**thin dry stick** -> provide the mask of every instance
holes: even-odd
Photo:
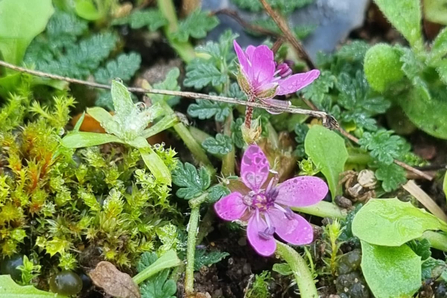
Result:
[[[413,173],[417,175],[430,181],[434,178],[430,176],[423,172],[404,163],[400,161],[395,159],[394,162],[396,164],[400,166],[408,171]],[[359,143],[359,139],[353,136],[341,128],[339,126],[338,129],[342,135],[346,137],[352,141],[357,144]]]
[[[268,4],[266,0],[259,0],[263,6],[266,11],[275,22],[283,33],[286,39],[295,49],[300,57],[305,60],[306,63],[310,69],[315,69],[315,66],[301,44],[298,40],[294,35],[288,26],[286,21]]]
[[[213,11],[210,15],[224,14],[231,17],[232,18],[237,21],[240,25],[246,29],[254,31],[264,35],[271,36],[278,38],[282,37],[276,32],[269,30],[257,25],[251,24],[242,19],[236,11],[228,9],[218,9],[220,10]]]
[[[403,184],[403,188],[412,195],[425,207],[434,215],[445,222],[447,222],[447,217],[445,213],[443,211],[430,196],[421,189],[413,180],[409,180],[404,186]]]
[[[145,93],[169,95],[195,99],[203,99],[220,102],[238,105],[250,106],[250,107],[266,109],[277,112],[286,112],[296,114],[304,114],[323,119],[323,122],[332,127],[336,121],[333,117],[324,112],[303,109],[291,106],[290,107],[272,106],[266,106],[260,103],[244,101],[234,98],[204,94],[192,92],[175,91],[158,89],[149,89],[134,87],[129,87],[128,90],[134,93]],[[66,81],[70,83],[80,84],[96,88],[105,89],[111,89],[111,85],[102,84],[71,78],[23,68],[0,60],[0,65],[21,72],[52,79]]]
[[[204,99],[214,101],[265,109],[277,112],[285,112],[297,114],[304,114],[323,119],[323,124],[331,129],[337,129],[345,136],[357,144],[359,140],[339,127],[338,123],[335,118],[325,112],[301,109],[292,106],[288,107],[267,107],[260,103],[255,102],[241,101],[235,98],[224,97],[198,93],[166,90],[130,87],[127,89],[131,92],[147,94],[145,93],[170,95],[196,99]],[[0,65],[17,71],[41,77],[65,81],[72,83],[79,84],[102,89],[111,89],[110,85],[101,84],[47,73],[28,69],[11,64],[0,60]],[[414,173],[419,176],[428,180],[432,180],[432,177],[402,162],[395,160],[395,163]]]

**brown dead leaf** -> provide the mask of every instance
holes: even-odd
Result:
[[[129,275],[125,273],[121,272],[111,263],[106,261],[101,261],[103,262],[98,263],[95,269],[90,272],[89,275],[95,285],[104,289],[105,292],[110,295],[115,297],[128,298],[142,298],[138,287]]]

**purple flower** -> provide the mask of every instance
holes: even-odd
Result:
[[[274,60],[274,54],[267,46],[261,45],[256,47],[249,45],[244,52],[235,40],[234,42],[234,48],[238,58],[240,66],[240,74],[238,77],[238,81],[241,88],[249,97],[255,97],[268,104],[273,102],[270,100],[275,96],[294,93],[312,83],[320,74],[319,70],[312,70],[308,72],[291,75],[292,71],[287,63],[276,64]],[[273,103],[278,104],[278,100]]]
[[[235,191],[218,201],[214,206],[217,215],[223,219],[230,221],[238,220],[248,221],[247,232],[248,241],[260,255],[269,256],[275,252],[276,248],[274,233],[287,242],[294,245],[304,245],[313,242],[313,230],[311,225],[302,217],[292,211],[289,207],[303,207],[315,204],[322,200],[328,192],[327,184],[321,179],[317,177],[307,176],[295,177],[277,185],[278,180],[275,176],[268,181],[270,169],[268,160],[258,145],[251,145],[246,149],[241,162],[241,180],[245,186],[239,187],[239,191]]]

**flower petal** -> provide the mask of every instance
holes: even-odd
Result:
[[[214,208],[217,215],[224,220],[231,221],[239,219],[244,213],[247,208],[242,199],[243,197],[239,192],[233,192],[218,201],[214,204]]]
[[[284,205],[292,207],[304,207],[316,204],[323,199],[326,195],[328,191],[328,187],[326,183],[321,179],[317,177],[309,176],[300,176],[288,180],[282,183],[278,187],[278,195],[275,202]]]
[[[266,223],[255,214],[250,218],[248,223],[247,230],[247,237],[249,242],[254,249],[259,254],[263,256],[269,256],[273,254],[276,249],[276,244],[273,235],[270,239],[266,239],[260,236],[260,232],[264,232],[267,228]]]
[[[301,216],[293,212],[293,218],[291,219],[287,218],[284,212],[275,208],[271,208],[273,209],[268,210],[268,215],[273,224],[275,228],[275,233],[283,240],[294,245],[305,245],[311,243],[313,240],[313,229],[309,222],[308,222]]]
[[[247,148],[242,158],[241,165],[241,178],[245,185],[254,191],[258,191],[267,179],[270,170],[268,161],[266,157],[258,145],[252,145]]]
[[[294,93],[312,83],[320,75],[320,71],[315,69],[308,72],[296,74],[290,76],[283,80],[280,80],[276,95],[284,95]]]
[[[263,88],[263,85],[266,85],[272,82],[273,80],[275,69],[275,65],[273,53],[266,45],[262,45],[255,48],[252,53],[250,57],[250,61],[253,69],[253,73],[252,82],[254,85],[253,87],[262,91],[269,88]]]
[[[251,67],[250,63],[246,54],[235,40],[234,39],[233,43],[235,51],[236,52],[239,63],[245,75],[248,75]]]

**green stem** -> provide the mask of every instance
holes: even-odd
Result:
[[[208,158],[205,152],[199,143],[193,137],[188,129],[183,123],[179,122],[173,126],[174,129],[183,141],[188,149],[190,150],[196,160],[202,165],[207,168],[211,176],[215,174],[215,170],[212,164]],[[175,115],[175,114],[171,107],[164,101],[160,101],[161,105],[166,112],[166,115]]]
[[[142,137],[146,138],[146,139],[159,133],[173,126],[179,122],[177,117],[174,114],[170,114],[165,116],[159,121],[155,124],[149,128],[143,131]]]
[[[354,164],[365,165],[371,162],[372,161],[372,157],[367,153],[350,153],[346,162],[348,164]]]
[[[195,58],[195,54],[193,46],[188,42],[179,42],[174,38],[172,33],[178,31],[178,25],[176,13],[174,5],[172,0],[157,0],[158,7],[163,15],[168,21],[168,25],[164,26],[164,32],[171,46],[186,63],[190,62]]]
[[[222,158],[222,166],[221,171],[224,176],[227,176],[234,175],[235,171],[235,147],[233,144],[233,147],[231,151]],[[224,134],[230,137],[231,137],[232,132],[231,131],[231,126],[233,119],[232,111],[231,111],[224,124]]]
[[[447,252],[447,236],[443,233],[436,232],[432,231],[425,231],[422,236],[421,238],[424,238],[428,240],[433,248]]]
[[[290,267],[294,276],[296,282],[300,291],[300,297],[305,298],[318,298],[318,293],[315,284],[310,271],[306,263],[299,253],[298,253],[293,249],[289,246],[278,241],[276,241],[277,247],[276,254],[284,260]]]
[[[206,139],[212,136],[203,131],[193,126],[191,126],[190,125],[189,130],[192,136],[195,140],[196,141],[201,144]]]
[[[178,257],[175,250],[169,250],[159,258],[152,264],[136,275],[132,278],[135,283],[139,284],[157,273],[165,269],[176,267],[182,264],[181,260]]]
[[[302,212],[308,214],[314,215],[319,217],[323,217],[343,219],[346,217],[347,213],[348,212],[344,209],[339,208],[339,207],[332,203],[324,201],[320,201],[320,202],[314,205],[306,207],[292,207],[292,210]]]
[[[189,204],[191,208],[191,212],[188,227],[187,252],[186,260],[185,279],[185,292],[187,297],[194,293],[194,265],[196,244],[196,240],[199,219],[200,217],[200,205],[207,199],[208,193],[204,193],[198,197],[189,201]]]
[[[209,172],[211,176],[215,174],[215,170],[202,147],[193,137],[187,127],[183,123],[179,123],[174,125],[174,129],[181,138],[187,147],[191,152],[196,160],[201,164],[206,167]]]

